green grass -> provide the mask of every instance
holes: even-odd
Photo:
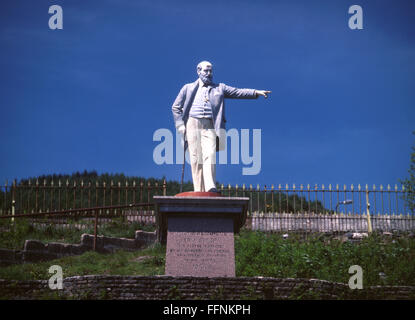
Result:
[[[348,283],[349,279],[352,275],[348,273],[349,267],[353,265],[360,265],[363,270],[363,286],[380,285],[415,285],[415,239],[403,237],[395,240],[387,240],[376,234],[370,236],[359,243],[342,242],[338,240],[327,240],[317,235],[306,240],[302,240],[292,235],[287,239],[283,239],[281,234],[274,234],[259,232],[250,232],[244,231],[235,239],[236,272],[238,276],[261,276],[283,278],[312,278],[344,283]],[[386,278],[382,279],[379,275],[380,271],[385,274]]]
[[[415,238],[401,237],[395,240],[385,238],[375,233],[358,243],[343,242],[339,240],[325,238],[317,233],[306,239],[302,239],[291,233],[288,239],[283,239],[281,234],[266,233],[243,230],[240,234],[235,236],[235,253],[236,275],[249,277],[254,276],[260,276],[282,278],[312,278],[344,283],[348,283],[349,279],[352,275],[348,273],[349,267],[353,265],[360,265],[363,270],[363,283],[364,287],[375,285],[415,285]],[[63,268],[64,277],[93,274],[126,275],[164,275],[165,253],[165,246],[157,245],[142,251],[132,252],[119,251],[113,254],[101,254],[94,252],[88,252],[78,256],[72,256],[46,262],[0,267],[0,278],[20,280],[27,279],[49,279],[48,268],[55,263]],[[122,228],[120,222],[115,222],[113,226],[108,226],[105,232],[109,235],[133,238],[136,225]],[[52,238],[56,239],[63,235],[66,243],[69,238],[79,243],[79,235],[70,233],[61,235],[54,233]],[[37,235],[39,240],[46,241],[49,237],[37,231],[28,231],[32,239]],[[26,238],[22,229],[16,237],[18,243]],[[141,256],[151,256],[151,258],[141,262],[133,261]],[[1,234],[0,248],[8,240]],[[387,278],[381,278],[378,273],[384,273]]]
[[[92,275],[160,275],[164,274],[165,256],[165,246],[155,245],[155,246],[136,252],[118,251],[112,254],[102,254],[92,251],[90,251],[78,256],[70,256],[54,260],[38,263],[32,263],[0,267],[0,279],[27,280],[46,280],[52,276],[48,272],[50,266],[54,265],[58,265],[62,267],[63,275],[64,278],[73,276]],[[135,261],[140,257],[150,257],[141,261]]]

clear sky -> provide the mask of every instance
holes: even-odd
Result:
[[[412,133],[415,128],[415,1],[324,0],[243,1],[77,0],[1,0],[0,5],[0,182],[45,174],[66,173],[85,170],[181,180],[181,165],[156,165],[153,160],[153,149],[160,143],[153,141],[153,133],[160,128],[174,129],[171,106],[182,85],[196,80],[196,64],[202,60],[210,60],[214,66],[214,81],[241,88],[272,89],[269,99],[247,100],[227,100],[226,105],[227,128],[262,129],[262,157],[260,174],[252,176],[242,176],[243,164],[217,165],[217,180],[225,183],[270,184],[394,184],[408,175],[411,147],[415,142]],[[350,30],[348,7],[358,3],[363,9],[363,30]],[[63,6],[63,30],[49,30],[49,5]],[[186,165],[185,180],[190,179],[190,166]]]

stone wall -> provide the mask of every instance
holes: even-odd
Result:
[[[376,286],[365,288],[361,290],[352,290],[345,284],[313,279],[285,279],[258,277],[208,278],[157,276],[99,276],[92,275],[66,278],[63,281],[63,290],[51,290],[48,286],[48,280],[19,281],[11,280],[0,280],[0,299],[49,299],[53,298],[68,299],[137,299],[141,300],[178,299],[182,300],[197,299],[219,300],[244,299],[324,299],[415,299],[415,287],[405,286]]]
[[[23,250],[16,250],[0,249],[0,266],[4,266],[19,263],[35,262],[51,260],[71,255],[79,255],[85,252],[93,249],[94,236],[90,234],[82,234],[80,244],[69,244],[53,242],[45,244],[37,240],[26,240],[24,246]],[[139,250],[156,241],[156,233],[138,230],[135,234],[135,238],[133,239],[98,236],[96,246],[97,251],[101,253],[110,253],[116,250],[120,249],[132,251]]]
[[[327,214],[299,213],[294,214],[288,213],[260,213],[254,212],[247,220],[246,227],[253,230],[270,231],[296,231],[319,232],[368,232],[368,225],[367,216],[364,214],[342,214],[331,215]],[[371,223],[373,231],[411,231],[415,230],[415,217],[410,215],[371,215]]]

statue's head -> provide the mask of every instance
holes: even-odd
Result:
[[[212,84],[213,72],[212,64],[208,61],[201,61],[197,66],[197,73],[200,79],[206,84]]]

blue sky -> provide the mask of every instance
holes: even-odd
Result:
[[[246,165],[217,165],[217,180],[225,183],[270,184],[394,184],[408,175],[411,147],[414,143],[415,95],[415,38],[414,1],[298,1],[213,1],[49,0],[6,0],[0,2],[0,182],[54,173],[69,173],[86,170],[179,180],[181,175],[181,165],[156,165],[153,160],[153,150],[159,142],[153,141],[153,132],[160,128],[174,129],[171,105],[183,84],[196,80],[196,64],[202,60],[210,60],[214,66],[214,81],[241,88],[269,89],[273,92],[268,99],[226,101],[227,128],[262,129],[262,171],[256,176],[242,176],[242,168]],[[363,30],[351,30],[348,26],[348,7],[358,3],[363,9]],[[49,7],[55,3],[63,8],[63,30],[48,29]],[[190,179],[190,166],[186,167],[185,180]]]

